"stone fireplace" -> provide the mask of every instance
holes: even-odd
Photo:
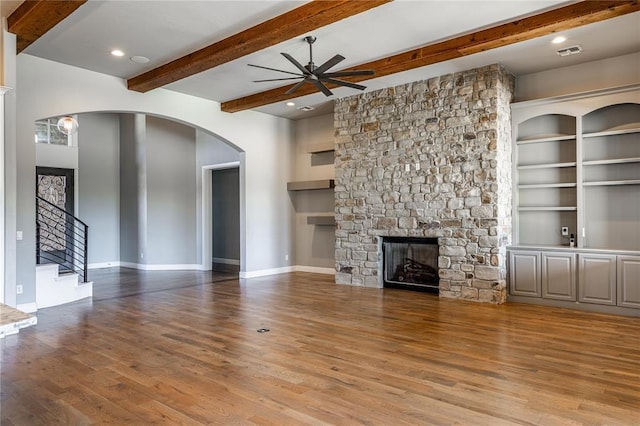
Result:
[[[384,237],[435,238],[439,244],[437,265],[440,297],[457,298],[496,303],[506,301],[506,248],[511,240],[511,152],[510,105],[515,78],[498,64],[336,100],[335,110],[335,151],[336,283],[383,288],[382,241]]]

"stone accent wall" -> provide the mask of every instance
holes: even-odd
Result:
[[[336,151],[335,155],[336,272],[336,283],[382,288],[381,259],[381,236],[437,237],[439,242],[440,296],[498,303],[506,301],[506,247],[511,241],[511,152],[510,105],[515,79],[498,64],[336,100],[335,110]]]

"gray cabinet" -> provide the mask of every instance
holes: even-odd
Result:
[[[617,301],[616,296],[616,256],[603,254],[579,254],[579,283],[578,300],[582,302],[609,305],[615,305]]]
[[[573,253],[564,253],[542,252],[541,257],[542,260],[541,265],[542,269],[541,273],[542,283],[542,297],[548,299],[576,301],[576,255]]]
[[[540,258],[540,253],[531,251],[510,251],[509,259],[510,261],[510,294],[517,296],[541,297]]]
[[[640,256],[618,256],[617,263],[617,302],[618,306],[627,307],[640,308]]]

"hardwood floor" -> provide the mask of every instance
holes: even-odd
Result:
[[[172,273],[133,278],[124,270],[114,275],[105,297],[38,311],[38,325],[2,339],[1,425],[33,425],[105,423],[135,425],[152,424],[373,424],[377,425],[430,424],[499,425],[510,424],[563,425],[573,424],[640,425],[640,319],[520,304],[497,306],[443,299],[428,294],[389,289],[382,290],[334,285],[331,276],[296,273],[244,280],[230,279],[213,283],[215,275],[204,273]],[[145,291],[116,291],[124,282],[148,279]]]

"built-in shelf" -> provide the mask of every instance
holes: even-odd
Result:
[[[587,166],[594,165],[620,164],[631,163],[636,163],[640,162],[640,157],[627,157],[629,158],[611,159],[597,160],[593,160],[583,161],[583,165]]]
[[[544,169],[549,168],[563,168],[574,167],[576,166],[576,162],[567,162],[565,163],[556,163],[542,164],[538,164],[526,165],[518,166],[518,170]]]
[[[591,138],[596,137],[611,136],[627,134],[640,133],[640,123],[630,123],[630,124],[617,127],[612,129],[608,129],[603,131],[583,134],[583,138]]]
[[[585,182],[584,181],[583,186],[608,186],[631,185],[640,185],[640,180],[634,180],[636,179],[632,180],[626,180],[604,181],[599,181]]]
[[[576,187],[576,183],[551,183],[549,184],[528,184],[518,185],[519,190],[520,189],[529,189],[550,188],[567,188]]]
[[[287,185],[287,190],[292,191],[311,190],[330,189],[334,188],[335,184],[334,179],[323,179],[321,180],[306,181],[288,182]]]
[[[573,207],[548,206],[547,206],[543,207],[518,207],[519,212],[520,211],[577,211],[577,207],[573,206]]]
[[[334,141],[333,140],[329,140],[329,141],[318,142],[316,143],[310,144],[307,150],[307,152],[312,154],[319,153],[329,152],[334,151],[335,145]]]
[[[307,219],[307,224],[311,225],[324,226],[335,226],[335,216],[331,215],[332,216],[308,216]]]
[[[567,140],[572,140],[576,139],[576,135],[564,134],[558,134],[554,135],[544,135],[540,137],[519,139],[516,143],[519,145],[526,144],[546,142],[560,141]]]

